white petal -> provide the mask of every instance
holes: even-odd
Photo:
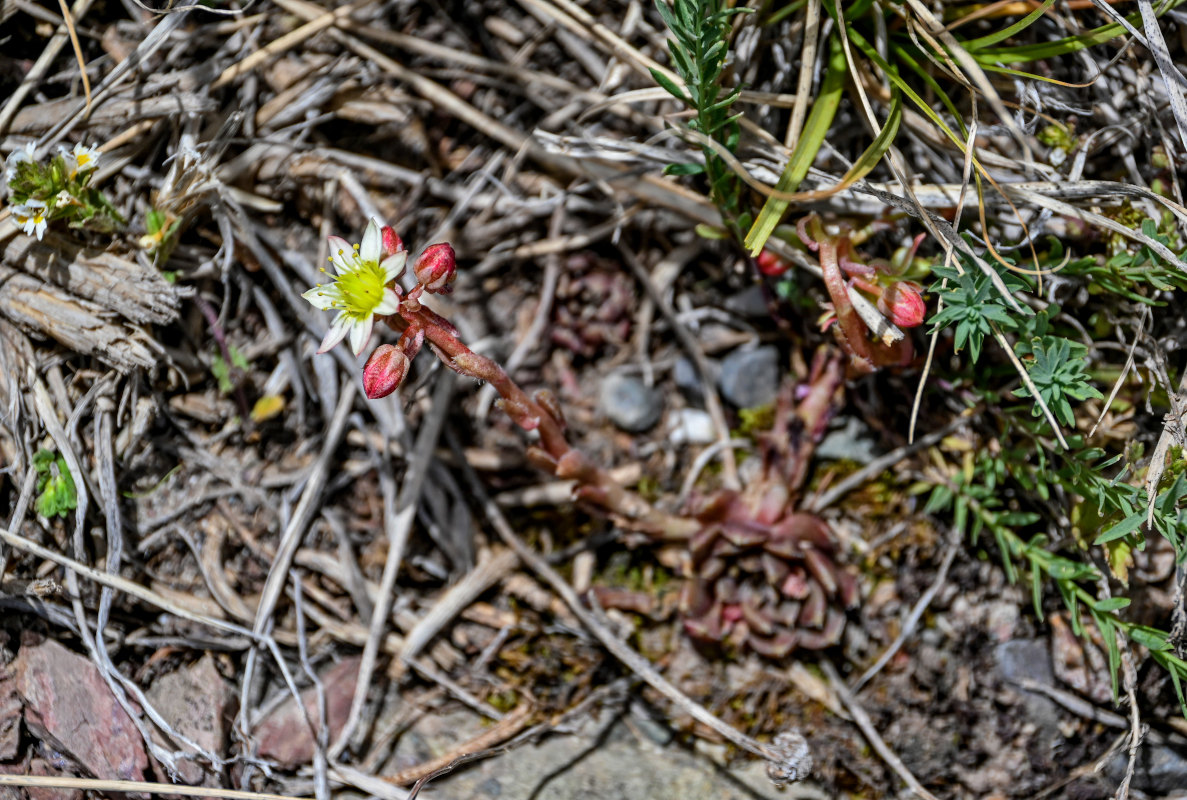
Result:
[[[47,228],[47,223],[43,216],[40,221],[35,224],[35,230],[36,238],[41,241]]]
[[[378,263],[382,254],[382,239],[379,222],[373,217],[366,227],[359,249],[359,258],[366,263]]]
[[[384,284],[389,283],[400,278],[404,272],[407,256],[407,251],[401,251],[385,258],[380,265],[384,273]]]
[[[314,307],[324,311],[332,307],[333,303],[337,300],[340,293],[336,286],[321,285],[313,288],[302,294],[302,297],[312,304]]]
[[[350,318],[343,312],[336,317],[331,327],[322,341],[319,347],[318,354],[325,353],[339,343],[346,335],[351,326]]]
[[[355,355],[359,355],[366,345],[371,337],[372,333],[374,319],[373,315],[369,315],[362,320],[354,323],[350,332],[350,342],[351,348]]]
[[[373,313],[380,316],[393,314],[398,311],[401,298],[392,288],[385,288],[383,299],[374,309]]]
[[[330,257],[338,273],[342,274],[353,270],[355,259],[352,246],[345,239],[331,235],[328,239]]]

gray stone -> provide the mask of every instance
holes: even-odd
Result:
[[[676,359],[673,369],[673,378],[678,388],[688,393],[700,394],[702,387],[702,381],[693,361],[684,355]]]
[[[726,298],[723,304],[727,310],[742,317],[759,318],[768,318],[770,314],[766,292],[761,285],[755,284]]]
[[[1138,751],[1134,775],[1131,787],[1151,795],[1162,795],[1187,789],[1187,755],[1165,744],[1157,744],[1147,740]],[[1118,784],[1124,777],[1128,762],[1128,750],[1126,747],[1111,760],[1105,770],[1107,776]]]
[[[612,374],[602,382],[599,399],[599,407],[602,413],[618,427],[628,432],[639,433],[647,431],[658,422],[662,414],[664,404],[662,394],[655,389],[647,386],[636,377],[617,374]]]
[[[1048,644],[1044,641],[1033,639],[1013,639],[996,646],[995,653],[998,674],[1006,681],[1013,684],[1028,679],[1044,686],[1054,686],[1055,679]],[[1059,709],[1053,701],[1044,695],[1019,689],[1024,698],[1024,704],[1030,719],[1047,732],[1054,733],[1057,729],[1060,716]]]
[[[226,735],[226,706],[232,691],[218,672],[213,657],[207,653],[195,664],[164,675],[157,679],[147,691],[148,698],[165,720],[177,731],[192,740],[207,752],[219,756],[225,755]],[[193,785],[204,783],[209,786],[218,786],[216,775],[207,775],[198,763],[188,760],[180,760],[177,764],[182,782]],[[169,747],[163,735],[153,730],[158,745]]]
[[[788,800],[799,797],[821,797],[819,790],[809,784],[797,784],[781,792],[765,776],[765,765],[754,760],[733,768],[724,767],[674,742],[657,741],[652,731],[638,731],[640,720],[632,714],[629,724],[605,711],[578,724],[567,734],[546,736],[536,744],[525,744],[506,754],[485,759],[431,782],[425,788],[443,797],[513,800],[589,800],[635,800],[642,798],[712,798],[718,800]],[[425,716],[398,742],[394,759],[383,772],[393,771],[450,752],[483,730],[484,724],[470,711]]]
[[[26,634],[13,667],[16,687],[25,707],[25,724],[30,733],[48,746],[82,765],[92,776],[103,779],[143,780],[148,759],[138,730],[113,695],[98,670],[89,659],[74,653],[52,640],[40,640],[32,634]]]
[[[998,645],[995,652],[999,674],[1008,681],[1015,682],[1023,680],[1032,680],[1047,686],[1054,685],[1054,676],[1050,656],[1046,642],[1034,639],[1014,639]]]
[[[290,769],[311,763],[316,746],[306,718],[318,721],[318,708],[316,687],[310,687],[301,692],[302,711],[291,696],[267,713],[255,728],[254,734],[259,755],[273,760],[282,767]],[[334,740],[345,726],[356,686],[361,657],[351,656],[321,672],[319,676],[325,691],[326,714],[330,741]]]
[[[869,463],[879,456],[879,452],[872,439],[868,438],[869,428],[856,418],[850,417],[842,428],[829,431],[816,449],[816,454],[819,458],[834,460],[849,460],[863,465]]]
[[[767,405],[775,401],[780,379],[779,356],[778,349],[770,345],[753,349],[736,350],[723,360],[718,384],[723,396],[737,408],[753,408]]]

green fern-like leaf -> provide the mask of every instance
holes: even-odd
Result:
[[[1031,340],[1028,348],[1033,359],[1028,366],[1028,372],[1041,397],[1061,424],[1072,428],[1075,421],[1070,399],[1082,401],[1091,398],[1101,399],[1103,395],[1089,383],[1089,377],[1085,370],[1085,346],[1057,336],[1043,336]],[[1013,393],[1020,397],[1032,396],[1028,387],[1021,387]],[[1043,411],[1036,405],[1032,413],[1038,417]]]
[[[992,330],[991,322],[1006,326],[1011,326],[1011,312],[1000,302],[1000,297],[987,276],[969,269],[960,272],[954,268],[938,266],[932,270],[941,280],[932,286],[932,290],[940,295],[945,307],[931,319],[933,333],[950,326],[954,328],[954,343],[957,350],[961,350],[967,345],[974,362],[979,358],[984,339]]]

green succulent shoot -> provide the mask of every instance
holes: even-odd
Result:
[[[40,449],[33,458],[33,466],[37,473],[37,498],[35,502],[35,511],[46,518],[51,518],[55,516],[66,517],[70,511],[77,507],[77,491],[72,476],[63,456],[47,449]]]

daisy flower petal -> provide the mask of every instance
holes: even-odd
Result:
[[[375,308],[374,313],[380,315],[387,315],[394,314],[399,309],[400,297],[392,288],[385,288],[383,298]]]
[[[372,334],[373,328],[374,316],[370,315],[365,318],[354,322],[350,331],[350,346],[355,355],[359,355],[370,339]]]
[[[404,271],[407,258],[407,251],[402,251],[384,258],[380,264],[385,276],[385,283],[389,283],[400,278]]]
[[[323,311],[333,307],[338,294],[336,287],[321,285],[319,285],[303,293],[302,297],[312,304],[316,308]]]
[[[81,143],[76,143],[72,151],[72,156],[75,164],[76,170],[80,172],[92,170],[97,167],[98,162],[100,155],[96,149],[86,146]]]
[[[373,217],[366,227],[360,246],[358,254],[361,261],[378,263],[383,255],[382,248],[382,239],[379,222]]]
[[[328,351],[341,342],[351,328],[351,321],[348,315],[344,313],[340,313],[335,319],[329,330],[323,339],[319,347],[318,354],[322,354]]]
[[[356,260],[352,246],[345,239],[331,235],[328,239],[330,259],[333,263],[338,274],[344,274],[352,269]]]

